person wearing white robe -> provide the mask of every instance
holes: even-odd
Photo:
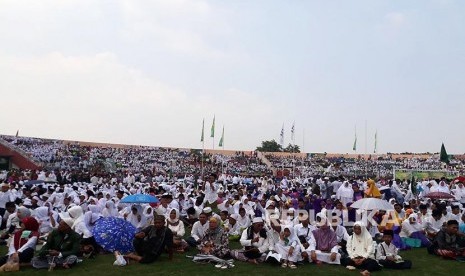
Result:
[[[97,221],[102,215],[100,211],[100,209],[98,205],[90,205],[86,208],[88,208],[88,210],[84,215],[84,220],[87,228],[92,232],[94,226]]]
[[[276,245],[275,243],[275,249],[277,253],[281,255],[281,264],[282,268],[289,267],[293,269],[297,268],[295,264],[298,260],[300,255],[300,250],[299,241],[296,235],[295,235],[293,226],[289,225],[285,225],[281,227],[280,239]]]
[[[169,216],[166,217],[166,223],[168,228],[172,231],[174,236],[183,237],[185,233],[185,229],[183,221],[179,219],[179,211],[176,209],[171,209],[170,213],[169,211]]]
[[[71,228],[85,239],[89,238],[93,236],[92,234],[86,226],[85,222],[84,221],[84,216],[82,208],[79,206],[73,206],[75,207],[71,207],[68,211],[69,216],[73,219],[73,224]]]
[[[142,216],[143,210],[142,206],[140,205],[134,205],[130,208],[130,212],[129,213],[125,213],[124,216],[125,220],[129,222],[135,227],[140,230],[145,223],[146,222],[145,217]]]
[[[460,202],[463,205],[461,206],[465,206],[465,188],[463,183],[459,182],[457,185],[457,186],[453,191],[453,193],[455,197],[456,201]]]
[[[241,233],[241,229],[238,223],[237,222],[239,215],[240,214],[231,214],[224,224],[224,228],[227,232],[230,237],[239,236]]]
[[[239,211],[239,216],[237,220],[237,222],[241,231],[244,229],[248,228],[251,224],[250,216],[247,214],[244,208],[240,208]]]
[[[417,223],[417,218],[418,218],[417,214],[410,214],[408,218],[402,222],[402,228],[400,233],[399,234],[400,237],[409,238],[413,233],[418,232],[422,232],[424,231],[422,225],[419,223]]]
[[[269,249],[269,238],[267,232],[264,228],[264,223],[262,218],[254,218],[252,225],[241,233],[240,244],[243,246],[243,250],[234,250],[230,253],[234,258],[242,261],[246,261],[257,264],[259,262],[264,262],[266,255],[266,253]]]
[[[105,217],[118,217],[119,215],[119,213],[116,207],[115,208],[115,203],[111,200],[110,200],[105,203],[105,207],[102,211],[102,216]]]
[[[150,205],[147,205],[146,207],[145,205],[142,215],[143,217],[144,215],[145,225],[141,227],[143,228],[148,227],[148,226],[153,225],[154,219],[154,213],[153,209]]]
[[[213,203],[218,199],[217,188],[214,182],[210,183],[208,180],[205,184],[205,196],[204,203],[214,204]]]
[[[347,247],[348,257],[341,259],[341,264],[344,266],[352,266],[364,270],[360,273],[363,275],[370,275],[370,272],[380,270],[381,268],[374,258],[374,251],[373,241],[371,236],[366,229],[364,225],[360,222],[356,222],[354,225],[354,232],[347,242]]]
[[[354,192],[351,185],[349,185],[348,181],[345,181],[339,188],[336,193],[336,198],[342,202],[343,206],[347,206],[347,204],[353,202],[353,198]]]
[[[309,247],[305,250],[306,254],[303,254],[303,256],[308,258],[309,262],[333,264],[340,264],[340,260],[341,256],[338,252],[339,248],[337,241],[337,237],[335,233],[331,228],[329,222],[325,216],[321,214],[317,214],[317,229],[310,234],[311,238],[309,240]]]

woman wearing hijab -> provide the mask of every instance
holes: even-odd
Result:
[[[178,217],[180,217],[178,209],[174,208],[172,208],[169,213],[169,214],[166,218],[166,226],[172,231],[173,235],[173,245],[174,249],[178,252],[184,252],[184,251],[188,246],[188,245],[183,239],[183,237],[185,233],[185,229],[183,221]]]
[[[154,214],[153,207],[149,205],[146,205],[143,211],[143,215],[145,219],[145,225],[141,228],[149,227],[147,226],[153,225],[153,221],[154,217],[153,212]]]
[[[34,216],[40,225],[39,230],[40,235],[48,234],[54,228],[57,226],[56,219],[53,213],[49,207],[40,207],[34,210],[35,215]]]
[[[365,276],[370,274],[370,272],[380,270],[381,268],[378,263],[374,259],[374,254],[373,241],[371,236],[366,229],[364,225],[360,222],[356,222],[354,225],[353,230],[354,231],[352,235],[349,239],[347,243],[347,250],[349,257],[341,259],[341,264],[346,267],[350,269],[358,268],[364,270],[360,273]]]
[[[84,218],[85,223],[87,228],[92,232],[94,226],[98,219],[102,216],[99,210],[101,210],[100,209],[98,205],[90,205],[86,208],[88,208],[88,211],[85,213]]]
[[[68,211],[69,216],[73,219],[73,225],[71,226],[72,230],[73,230],[80,235],[83,239],[87,239],[92,237],[92,234],[86,226],[84,219],[84,215],[83,212],[82,207],[78,206],[73,206],[75,207],[71,207]]]
[[[414,213],[411,213],[408,218],[402,222],[402,228],[400,234],[399,234],[405,243],[413,247],[427,247],[431,244],[428,239],[425,235],[425,231],[422,225],[418,221],[418,215]]]
[[[241,235],[241,230],[238,223],[237,222],[239,215],[237,214],[230,214],[228,218],[224,225],[224,228],[228,235],[230,241],[237,241],[240,239]]]
[[[239,223],[239,229],[240,227],[241,231],[247,228],[251,225],[251,221],[249,215],[247,214],[245,209],[241,207],[239,210],[239,215],[237,221],[238,225]]]
[[[114,201],[110,200],[109,200],[105,202],[105,207],[102,211],[102,216],[105,217],[118,217],[119,215],[118,211],[115,205]]]
[[[39,236],[39,224],[35,218],[31,217],[26,217],[21,220],[21,229],[15,233],[10,243],[9,248],[8,254],[0,259],[0,266],[4,265],[8,260],[11,256],[16,255],[19,259],[19,263],[29,263],[32,259],[34,255],[35,249]]]
[[[123,214],[126,221],[130,222],[133,226],[139,230],[140,230],[144,227],[141,226],[145,225],[145,219],[143,216],[143,210],[141,205],[133,205],[130,209],[130,213]]]
[[[202,239],[198,248],[202,254],[206,254],[213,255],[217,257],[222,258],[229,256],[230,252],[228,235],[219,225],[219,221],[216,217],[211,217],[209,221],[209,227],[206,231],[204,236]]]
[[[281,267],[285,268],[288,267],[292,269],[297,268],[295,264],[298,260],[300,253],[299,239],[295,234],[294,229],[292,225],[281,226],[280,238],[275,247],[276,252],[281,255]]]
[[[310,262],[321,263],[321,262],[331,264],[340,264],[341,255],[338,252],[339,248],[337,240],[337,236],[336,232],[332,230],[328,220],[320,214],[317,215],[317,220],[319,227],[318,229],[312,231],[313,238],[306,252]]]
[[[381,198],[381,194],[378,188],[379,187],[376,187],[375,181],[371,179],[370,178],[367,182],[367,184],[368,188],[365,191],[365,196],[369,198]]]
[[[351,186],[348,181],[345,181],[339,188],[336,192],[336,198],[342,202],[343,206],[346,206],[348,203],[353,201],[354,192]]]

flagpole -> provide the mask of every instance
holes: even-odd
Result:
[[[365,159],[366,157],[365,162],[365,177],[367,178],[368,161],[367,158],[367,120],[365,120]]]
[[[293,145],[292,148],[293,164],[293,177],[295,180],[295,120],[292,127],[292,141]]]
[[[203,119],[202,128],[202,133],[201,137],[202,145],[201,165],[201,181],[203,181],[204,177],[204,160],[205,142],[204,132],[205,122],[205,118]],[[198,186],[197,187],[198,189]]]
[[[303,129],[303,141],[302,148],[302,152],[305,153],[305,129]]]

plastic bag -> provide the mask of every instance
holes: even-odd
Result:
[[[126,266],[127,264],[126,260],[124,258],[120,253],[116,251],[114,254],[116,259],[113,264],[113,265],[118,266]]]

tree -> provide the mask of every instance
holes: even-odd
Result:
[[[281,152],[283,151],[281,145],[279,144],[273,139],[274,140],[266,141],[262,141],[261,146],[256,148],[256,151],[265,152]]]
[[[293,145],[289,144],[286,148],[283,149],[284,152],[296,153],[300,153],[300,147],[297,145]]]

